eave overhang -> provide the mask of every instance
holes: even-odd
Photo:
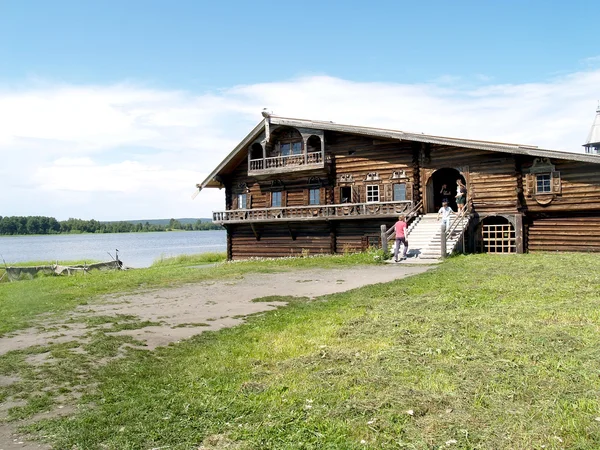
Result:
[[[220,176],[233,170],[247,155],[241,151],[251,143],[260,137],[265,131],[267,121],[272,125],[310,128],[319,130],[339,132],[384,139],[425,143],[474,149],[487,151],[566,160],[600,164],[600,155],[579,154],[571,152],[543,149],[533,146],[486,141],[463,139],[415,133],[387,129],[338,124],[332,122],[279,117],[272,115],[261,121],[197,187],[200,189],[212,187],[220,188],[224,185],[219,181]]]

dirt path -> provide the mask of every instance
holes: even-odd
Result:
[[[185,339],[207,330],[216,330],[241,324],[247,315],[274,309],[285,304],[278,302],[252,302],[253,299],[271,296],[315,297],[345,291],[366,285],[387,282],[424,272],[432,266],[408,265],[387,265],[383,266],[363,266],[334,269],[315,269],[269,274],[249,274],[241,278],[201,282],[172,288],[164,288],[125,295],[109,296],[94,304],[78,308],[63,322],[44,322],[41,327],[59,331],[40,331],[40,327],[22,330],[0,339],[0,355],[15,350],[23,350],[36,345],[74,341],[84,343],[91,330],[101,329],[102,325],[93,326],[85,323],[88,318],[123,315],[134,316],[141,321],[148,321],[156,324],[137,329],[118,331],[110,334],[128,335],[146,344],[145,348],[152,349]],[[0,450],[17,449],[36,449],[49,447],[28,441],[15,432],[16,426],[24,423],[7,422],[3,421],[10,399],[0,404]],[[61,411],[54,411],[37,418],[44,418]],[[8,384],[11,380],[7,378],[1,381]]]

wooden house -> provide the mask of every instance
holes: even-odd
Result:
[[[456,180],[461,179],[467,187],[467,212],[453,227],[448,252],[459,246],[469,252],[518,253],[528,251],[600,251],[600,156],[547,150],[531,146],[461,139],[358,126],[341,125],[331,122],[286,118],[264,113],[264,118],[197,188],[225,188],[225,209],[213,213],[213,220],[227,228],[227,258],[278,257],[302,254],[328,254],[365,249],[382,243],[381,225],[389,228],[401,213],[411,217],[408,241],[416,256],[440,256],[440,228],[434,219],[442,201],[444,183],[452,190],[451,204],[456,190]]]

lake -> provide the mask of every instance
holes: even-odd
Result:
[[[226,252],[226,232],[222,230],[204,231],[154,232],[142,233],[72,234],[25,236],[0,236],[0,254],[8,264],[17,262],[38,261],[54,261],[85,260],[110,261],[111,257],[107,254],[115,255],[115,249],[119,249],[119,258],[126,266],[139,268],[150,266],[156,259],[184,254],[193,254],[209,252]]]

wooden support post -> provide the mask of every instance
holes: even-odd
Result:
[[[254,234],[257,241],[260,241],[260,234],[257,230],[254,224],[255,223],[251,223],[251,228]]]
[[[233,239],[232,238],[232,227],[230,226],[225,226],[227,234],[226,236],[227,246],[227,260],[230,261],[233,259],[232,244]]]
[[[514,222],[515,229],[515,239],[516,253],[520,254],[524,253],[523,224],[523,216],[520,214],[515,214],[515,224]]]
[[[388,246],[387,229],[386,225],[382,225],[380,226],[381,234],[381,240],[382,248],[384,255],[385,258],[389,257],[388,256]]]
[[[441,257],[444,258],[447,256],[446,247],[446,227],[445,223],[441,223],[441,234],[440,238],[441,248]]]
[[[330,232],[330,253],[335,255],[336,251],[336,227],[334,222],[329,222]]]

